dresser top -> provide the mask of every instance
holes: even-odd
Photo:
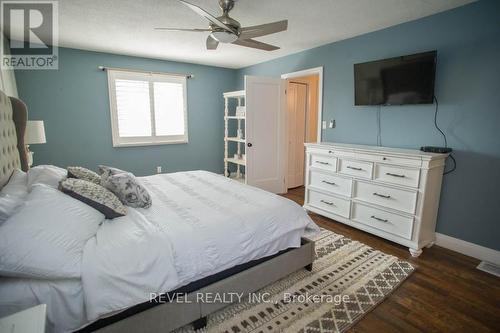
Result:
[[[331,149],[340,149],[346,151],[360,151],[369,153],[386,154],[392,154],[405,156],[409,156],[420,157],[427,160],[436,159],[445,159],[449,154],[426,153],[416,149],[409,149],[386,147],[368,145],[348,144],[344,143],[324,142],[321,143],[305,143],[305,147],[311,147]]]

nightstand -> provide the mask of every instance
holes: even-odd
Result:
[[[42,304],[37,306],[30,308],[0,319],[0,332],[5,333],[45,333],[46,317],[46,304]]]

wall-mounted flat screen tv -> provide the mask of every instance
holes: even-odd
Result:
[[[437,51],[416,54],[403,56],[363,63],[355,64],[354,67],[355,91],[355,105],[394,105],[417,104],[433,104],[436,62]]]

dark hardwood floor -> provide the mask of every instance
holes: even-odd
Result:
[[[421,256],[417,258],[412,258],[407,248],[316,214],[309,214],[317,224],[332,231],[364,243],[374,248],[408,261],[416,267],[416,271],[382,303],[351,328],[350,332],[500,332],[500,279],[494,276],[476,269],[479,260],[436,246],[429,249],[425,248]],[[302,205],[304,198],[304,188],[290,189],[286,197]]]

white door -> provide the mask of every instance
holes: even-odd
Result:
[[[288,169],[287,188],[294,188],[304,185],[304,172],[305,150],[304,141],[305,143],[306,127],[307,93],[307,84],[290,82],[288,85],[287,94],[287,102],[288,134]]]
[[[285,193],[287,189],[285,185],[286,163],[286,110],[285,79],[250,76],[245,76],[246,132],[246,170],[247,184],[275,193]]]

